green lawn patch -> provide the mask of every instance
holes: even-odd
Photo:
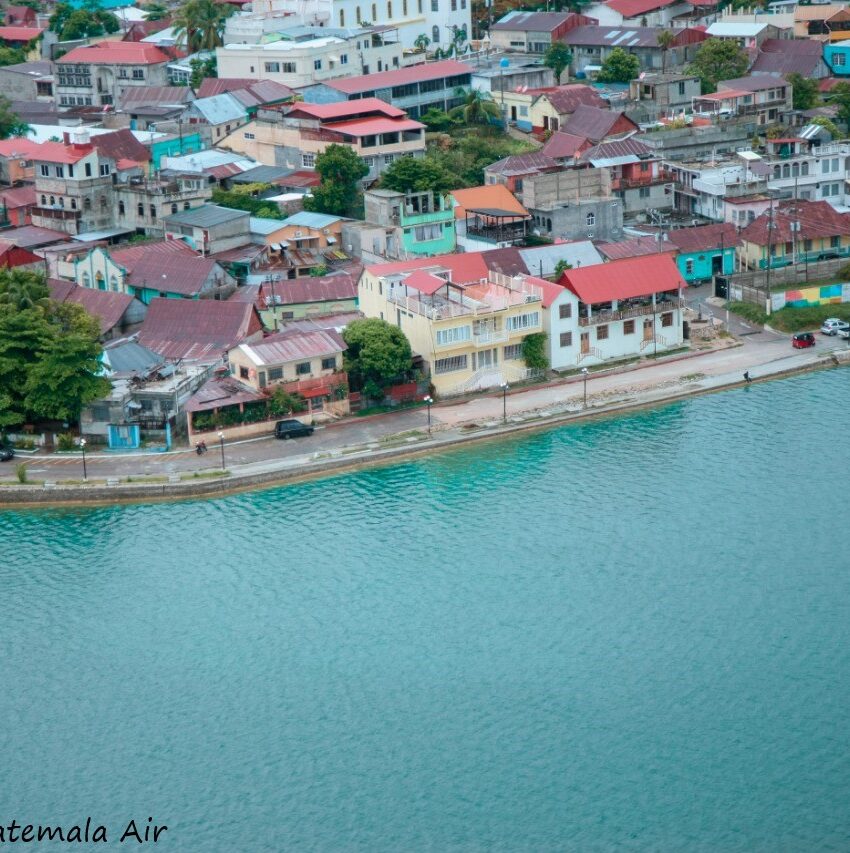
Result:
[[[727,307],[732,312],[743,318],[745,320],[756,325],[764,325],[768,319],[767,314],[759,306],[752,303],[744,302],[730,302]]]

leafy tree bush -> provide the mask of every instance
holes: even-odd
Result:
[[[688,70],[692,74],[700,78],[702,93],[707,94],[715,91],[717,84],[720,80],[733,79],[740,77],[747,71],[750,61],[747,53],[732,40],[710,38],[702,43],[695,56],[693,61]]]
[[[597,76],[598,81],[612,83],[626,83],[636,78],[641,70],[638,58],[621,48],[614,48],[602,64],[601,69]]]
[[[786,76],[787,82],[793,87],[793,108],[796,110],[809,110],[816,106],[819,100],[819,89],[817,81],[813,79],[808,79],[797,73],[791,73]]]
[[[311,195],[304,198],[304,206],[306,210],[340,216],[356,216],[362,206],[362,195],[360,182],[369,172],[368,166],[350,147],[333,143],[317,156],[315,168],[321,179],[319,186],[314,188]]]
[[[565,259],[561,259],[556,263],[554,271],[555,281],[559,281],[562,276],[564,272],[573,268],[571,264],[567,261]]]
[[[557,84],[561,84],[561,77],[563,73],[569,66],[573,58],[572,52],[568,46],[562,42],[558,41],[554,41],[549,47],[544,55],[543,61],[543,65],[553,70]]]
[[[522,355],[527,367],[531,369],[544,370],[549,366],[548,358],[546,352],[546,341],[547,337],[544,332],[530,334],[524,337],[522,343]]]
[[[17,114],[12,111],[10,101],[0,94],[0,139],[5,139],[9,137],[26,137],[31,131],[29,125],[20,118]]]
[[[247,211],[253,216],[283,220],[285,216],[274,203],[257,196],[273,188],[268,184],[255,183],[224,190],[217,187],[212,190],[212,201],[219,205],[230,208]]]
[[[439,162],[433,159],[425,158],[402,157],[394,161],[381,177],[381,187],[387,189],[405,193],[431,190],[435,192],[445,192],[456,187],[456,181]]]
[[[398,380],[403,379],[412,367],[412,355],[409,342],[399,328],[375,317],[351,322],[342,334],[348,349],[345,355],[345,367],[354,386],[360,388],[372,399],[383,399],[385,388]]]

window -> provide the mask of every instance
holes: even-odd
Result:
[[[45,195],[42,195],[41,198],[41,204],[42,206],[46,206],[47,204],[47,199]]]
[[[243,134],[243,138],[247,140],[251,140],[255,139],[255,135],[256,134],[247,132]]]
[[[104,163],[100,165],[99,173],[100,171],[100,176],[109,176],[111,169],[110,164]]]
[[[635,330],[635,320],[626,320],[623,324],[623,334],[626,335],[634,334]]]
[[[269,381],[280,380],[283,378],[283,368],[281,367],[269,369],[268,374]]]
[[[841,237],[837,236],[830,237],[830,248],[840,248]]]
[[[240,366],[239,370],[240,378],[245,379],[249,379],[249,369],[244,366]]]
[[[839,67],[844,67],[846,64],[846,54],[838,52],[834,52],[832,55],[832,60],[833,66]]]
[[[673,312],[668,312],[661,315],[661,327],[671,327],[673,324]]]
[[[391,0],[388,0],[387,5],[387,15],[388,19],[392,19],[393,13],[393,9]]]
[[[423,13],[423,0],[417,0],[417,10],[420,15]]]
[[[442,374],[459,371],[466,370],[468,358],[467,355],[463,355],[434,360],[434,374]]]
[[[339,14],[339,26],[341,27],[345,27],[345,16],[344,9],[340,9]]]
[[[295,370],[297,375],[305,375],[311,373],[311,364],[308,360],[308,362],[297,363],[295,366]]]
[[[372,15],[372,23],[375,24],[377,23],[377,7],[376,3],[373,3],[371,7]]]
[[[431,0],[431,11],[434,12],[438,12],[439,10],[439,0]]]
[[[92,164],[90,163],[86,163],[85,166],[85,176],[87,177],[91,177],[92,175]]]
[[[607,340],[609,336],[609,329],[608,325],[598,325],[596,331],[596,340]]]
[[[408,13],[408,0],[402,0],[402,13],[404,17],[407,17]]]
[[[57,178],[64,178],[64,168],[61,166],[56,166],[55,169],[55,174]]]
[[[432,42],[439,45],[440,37],[440,31],[438,26],[434,26],[432,29]],[[432,8],[433,10],[436,4],[432,1]]]
[[[88,288],[91,287],[91,279],[89,273],[83,272],[82,276],[82,280],[83,286]]]
[[[297,70],[297,63],[293,62],[283,62],[282,65],[282,70],[284,73],[295,74]]]
[[[685,93],[685,82],[679,82],[678,87],[678,94],[680,95],[684,95]]]
[[[540,325],[540,313],[537,311],[506,318],[505,327],[509,332],[535,328]]]
[[[155,205],[150,205],[150,216],[152,221],[156,221],[157,217],[157,211]]]
[[[89,198],[85,198],[83,202],[83,207],[85,211],[90,211],[91,209],[91,199]]]
[[[272,73],[280,73],[280,62],[265,62],[265,71]]]
[[[586,216],[586,225],[589,227],[593,227],[595,224],[595,213],[589,212]],[[551,225],[549,229],[551,231]]]
[[[171,206],[171,213],[172,215],[177,213],[178,211],[178,204],[176,203],[172,203]]]
[[[40,173],[42,177],[49,177],[49,166],[42,164],[40,167]]]
[[[650,187],[641,187],[639,190],[639,198],[646,198],[650,197]]]
[[[334,370],[336,367],[336,358],[334,357],[322,358],[321,366],[322,370]]]
[[[384,155],[383,160],[385,165],[391,165],[395,158],[393,154],[387,154],[389,155]]]
[[[517,360],[522,358],[522,344],[514,344],[503,347],[503,356],[504,360]]]
[[[685,271],[686,275],[692,275],[694,271],[694,263],[693,259],[687,259],[685,265]]]
[[[112,275],[110,278],[110,287],[113,292],[118,292],[118,281],[116,276]]]
[[[315,153],[303,153],[301,157],[302,161],[302,167],[307,168],[313,168],[315,164]]]
[[[362,23],[362,20],[361,9],[358,5],[356,8],[356,22],[358,25]]]
[[[471,340],[471,326],[465,325],[436,331],[436,342],[438,346],[442,346]]]
[[[340,65],[344,65],[348,64],[348,55],[346,54],[341,54],[340,57]]]
[[[321,70],[322,66],[322,60],[320,59],[315,59],[314,62],[314,70]]]
[[[562,348],[568,347],[572,346],[572,332],[564,332],[560,334],[559,343]]]
[[[137,206],[137,215],[142,218],[144,217],[144,207],[143,203],[139,202]]]
[[[50,196],[50,204],[51,206],[55,206],[56,202],[55,203],[55,198],[54,196]]]
[[[807,239],[803,241],[803,249],[806,253],[812,250],[812,241],[811,239]]]
[[[451,11],[457,11],[457,0],[451,0]]]
[[[829,160],[825,158],[821,163],[821,172],[824,174],[828,173],[830,169]]]
[[[561,304],[559,307],[559,319],[570,319],[572,316],[572,304]]]

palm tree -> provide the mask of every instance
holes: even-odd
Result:
[[[187,47],[192,52],[215,49],[223,44],[223,35],[225,20],[236,10],[231,4],[220,4],[210,0],[187,0],[176,12],[173,23],[174,33],[179,38],[185,34]]]
[[[501,119],[501,110],[489,94],[484,93],[476,89],[471,89],[466,95],[464,104],[454,108],[448,114],[453,118],[461,118],[466,125],[490,124],[492,119]]]
[[[662,73],[666,73],[666,63],[667,53],[672,44],[675,40],[674,34],[669,30],[662,30],[657,36],[657,44],[662,52]]]
[[[430,38],[423,33],[423,34],[418,35],[414,41],[414,46],[417,50],[422,52],[426,51],[431,42]]]

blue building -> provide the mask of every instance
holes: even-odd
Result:
[[[838,77],[850,77],[850,39],[829,44],[824,45],[824,60],[828,68],[831,75]]]
[[[715,275],[731,275],[734,271],[736,249],[739,239],[736,227],[728,222],[692,227],[671,230],[668,234],[668,239],[677,249],[676,262],[682,276],[689,285],[710,280]]]

